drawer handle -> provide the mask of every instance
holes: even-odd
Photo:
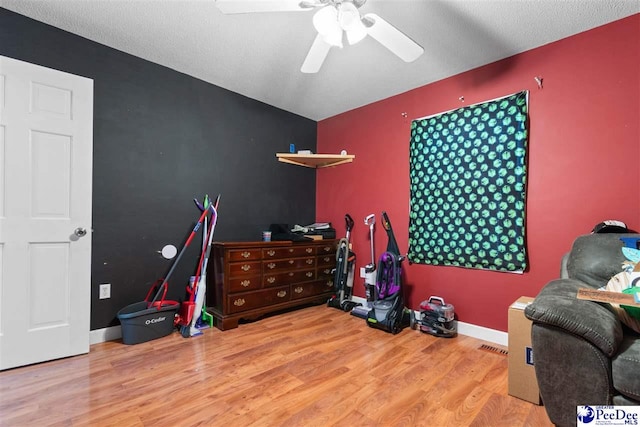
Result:
[[[250,280],[244,280],[239,284],[244,287],[248,287],[250,284]]]
[[[313,272],[308,272],[307,271],[306,276],[310,278],[313,277],[314,272],[313,274]]]
[[[246,272],[250,270],[251,269],[251,265],[248,265],[246,264],[242,266],[241,269]]]
[[[324,272],[324,274],[329,274],[331,273],[331,269],[326,269],[322,272]]]
[[[266,281],[270,284],[273,284],[276,280],[276,278],[272,276],[268,277]]]
[[[301,287],[296,287],[295,289],[294,287],[294,292],[298,294],[302,293],[303,292],[303,288]]]
[[[324,262],[330,262],[331,260],[331,258],[330,257],[326,257],[322,260],[324,260]]]
[[[325,247],[322,249],[326,252],[327,252],[331,251],[331,247]]]
[[[294,264],[294,260],[290,260],[288,261],[290,265],[293,265]]]
[[[294,251],[293,247],[292,249],[291,247],[289,250],[290,253],[293,253]]]
[[[309,266],[310,265],[314,263],[314,260],[312,259],[307,259],[306,262]]]
[[[293,272],[289,272],[288,275],[289,277],[293,277],[294,275],[294,273]]]
[[[242,252],[241,256],[244,258],[249,258],[251,254],[250,252],[246,251],[244,252]]]
[[[268,256],[274,257],[272,256],[274,256],[276,252],[274,250],[271,250],[267,251]]]
[[[310,254],[314,251],[313,250],[312,248],[306,248],[306,252]]]
[[[285,291],[279,291],[277,294],[278,297],[283,298],[287,295],[287,292]]]
[[[240,306],[244,305],[246,301],[244,299],[240,298],[238,299],[236,299],[233,304],[236,306],[240,307]]]
[[[333,287],[333,282],[331,281],[327,281],[326,284],[327,287]]]
[[[272,269],[276,267],[276,264],[274,263],[271,263],[267,264],[267,267],[270,269]]]

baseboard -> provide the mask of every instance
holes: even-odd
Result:
[[[457,330],[459,334],[468,336],[503,346],[508,346],[508,333],[468,323],[457,321]]]
[[[457,332],[462,335],[468,336],[500,345],[507,346],[508,344],[508,333],[506,332],[495,330],[480,326],[463,322],[457,321],[456,320]],[[366,304],[366,299],[358,296],[353,296],[351,300],[362,304]],[[420,313],[415,311],[416,316]]]
[[[500,345],[508,346],[508,335],[506,332],[495,330],[480,326],[463,322],[456,321],[458,334],[468,336]],[[103,342],[116,340],[120,339],[122,335],[120,326],[114,326],[90,331],[90,343],[91,345]],[[366,304],[366,299],[361,297],[354,296],[351,300],[362,304]]]
[[[112,341],[120,339],[122,336],[121,330],[121,326],[115,326],[111,327],[100,329],[90,331],[90,345],[108,341]]]

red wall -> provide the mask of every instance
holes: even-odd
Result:
[[[605,219],[620,219],[636,230],[640,229],[640,14],[630,17],[506,59],[318,122],[318,153],[338,153],[343,149],[356,156],[353,163],[317,171],[317,221],[332,221],[340,237],[344,235],[344,214],[349,213],[356,221],[351,240],[357,256],[357,269],[371,261],[368,227],[364,224],[364,216],[375,212],[377,221],[374,238],[376,258],[386,249],[387,236],[379,221],[383,209],[388,213],[402,253],[408,250],[409,165],[410,120],[511,94],[525,89],[529,90],[530,121],[526,226],[529,269],[522,275],[451,267],[404,264],[407,306],[416,310],[421,301],[432,295],[440,296],[453,305],[460,321],[506,332],[508,306],[520,296],[535,296],[548,281],[558,276],[561,256],[568,250],[577,235],[588,233],[595,224]],[[364,296],[363,282],[356,273],[355,295]],[[543,89],[538,89],[534,76],[543,77]]]

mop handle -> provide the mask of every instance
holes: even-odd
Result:
[[[208,210],[204,210],[199,219],[177,257],[169,271],[163,281],[163,285],[168,282],[169,277],[171,276],[187,248],[193,239],[200,227],[204,219],[207,214]]]
[[[221,195],[219,194],[216,198],[214,204],[209,204],[208,209],[210,209],[212,213],[211,220],[210,228],[206,245],[203,246],[204,263],[199,266],[200,275],[204,275],[206,270],[210,253],[213,235],[213,231],[215,228],[217,221],[217,210],[219,202]]]
[[[202,267],[202,271],[205,272],[207,267],[210,254],[213,235],[213,233],[215,226],[217,222],[217,212],[216,207],[211,207],[214,213],[212,216],[211,225],[210,223],[211,229],[209,234],[209,238],[207,244],[206,252],[203,266]],[[203,274],[202,272],[201,275]]]
[[[196,277],[195,275],[196,280],[194,280],[194,286],[196,285],[200,278],[202,274],[203,264],[205,260],[205,256],[207,252],[206,249],[201,252],[201,254],[196,272]],[[215,223],[215,215],[217,215],[214,207],[210,205],[209,209],[214,213],[212,216],[212,226],[209,231],[205,237],[205,242],[210,244],[213,234]]]

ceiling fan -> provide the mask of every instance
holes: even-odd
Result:
[[[318,33],[301,67],[302,73],[315,73],[319,71],[331,47],[343,48],[343,39],[345,35],[349,44],[354,45],[369,35],[404,61],[411,62],[418,58],[424,52],[423,48],[403,33],[376,14],[370,13],[361,16],[358,9],[365,4],[367,0],[216,0],[216,4],[220,11],[225,14],[253,13],[260,12],[303,11],[316,10],[313,19],[313,24]]]

